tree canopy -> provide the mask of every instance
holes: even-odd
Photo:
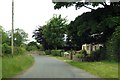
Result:
[[[85,7],[89,9],[94,10],[93,8],[89,7],[88,6],[88,5],[92,5],[94,7],[99,6],[99,4],[103,6],[104,7],[119,7],[120,6],[120,2],[111,2],[110,6],[109,4],[108,4],[104,1],[102,2],[52,2],[55,4],[54,9],[60,9],[62,7],[66,7],[67,8],[71,6],[75,6],[76,10],[79,9],[84,6]]]
[[[75,18],[75,20],[70,22],[69,26],[67,28],[67,37],[68,35],[67,43],[71,44],[72,45],[82,46],[82,44],[89,43],[93,44],[100,43],[104,44],[104,58],[106,55],[106,59],[116,60],[117,56],[118,56],[119,48],[119,36],[116,35],[118,35],[119,34],[120,18],[120,1],[118,2],[112,2],[109,4],[104,3],[106,2],[89,2],[91,3],[85,2],[57,2],[53,3],[55,4],[54,8],[56,9],[60,9],[60,8],[65,6],[66,8],[71,6],[75,6],[77,10],[78,9],[84,6],[92,10],[90,11],[92,12],[87,12]],[[101,8],[95,9],[97,10],[88,7],[88,5],[92,5],[94,7],[99,5],[100,4],[104,6]],[[102,53],[99,55],[103,56]],[[116,37],[114,36],[118,36]]]
[[[47,24],[42,27],[40,27],[36,30],[35,31],[33,36],[37,41],[38,42],[44,45],[44,47],[50,46],[49,49],[51,47],[55,49],[56,48],[64,45],[64,39],[65,31],[67,24],[66,22],[68,21],[66,19],[61,17],[61,15],[57,16],[58,15],[53,15],[53,16],[47,23]]]

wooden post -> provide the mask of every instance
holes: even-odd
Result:
[[[14,44],[13,46],[14,40],[13,42],[14,38],[14,35],[13,37],[14,31],[14,0],[12,0],[12,27],[11,40],[11,44],[12,48],[11,46],[12,50],[12,57],[14,53]]]

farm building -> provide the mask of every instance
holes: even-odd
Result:
[[[93,51],[95,51],[101,48],[102,46],[103,48],[103,44],[83,44],[82,46],[82,50],[87,50],[85,51],[89,54]]]

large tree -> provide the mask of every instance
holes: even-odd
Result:
[[[71,6],[75,6],[76,9],[78,9],[82,7],[85,7],[92,10],[96,10],[94,8],[88,7],[88,5],[92,5],[93,7],[98,6],[99,6],[99,4],[103,6],[104,7],[119,7],[120,6],[120,2],[111,2],[111,4],[110,5],[105,2],[107,1],[99,2],[79,2],[75,1],[77,2],[52,2],[55,4],[54,9],[60,9],[62,7],[66,7],[66,8]]]
[[[70,3],[67,2],[63,3],[57,2],[54,7],[55,9],[59,9],[64,6],[68,7],[71,6],[75,5],[77,9],[83,7],[84,5],[84,7],[88,5],[98,6],[98,4],[104,5],[103,6],[103,8],[99,8],[95,10],[90,8],[88,9],[91,9],[91,12],[87,12],[77,17],[76,18],[76,19],[69,24],[68,29],[69,39],[70,37],[71,41],[76,43],[77,45],[78,43],[78,41],[83,44],[86,43],[103,43],[104,45],[104,49],[105,57],[110,59],[113,60],[117,60],[117,58],[119,51],[120,46],[118,45],[119,43],[119,37],[120,15],[120,1],[118,2],[111,2],[110,5],[109,5],[104,2],[94,3],[93,2],[87,3],[89,2],[83,3],[78,2]]]
[[[38,43],[42,44],[42,45],[44,49],[45,50],[50,48],[50,47],[46,41],[45,36],[44,38],[43,29],[46,27],[44,26],[38,26],[38,28],[33,32],[33,36],[32,36]]]
[[[53,18],[51,18],[48,22],[46,26],[45,24],[45,27],[43,31],[44,36],[49,45],[53,46],[55,49],[59,46],[63,46],[64,45],[64,41],[65,29],[67,25],[66,22],[67,20],[66,19],[61,17],[61,15],[57,16],[58,15],[54,15]]]
[[[10,42],[8,34],[5,32],[2,26],[0,26],[0,36],[2,36],[2,44],[6,43],[6,44],[10,45]]]
[[[119,17],[118,13],[120,13],[119,11],[112,11],[112,9],[110,8],[99,8],[99,9],[89,12],[87,12],[77,17],[76,18],[73,22],[72,20],[68,27],[69,36],[70,34],[72,38],[73,37],[74,40],[77,40],[77,38],[75,39],[76,36],[80,37],[79,39],[79,41],[81,41],[80,39],[82,39],[82,43],[91,43],[93,42],[98,43],[102,43],[106,42],[107,38],[111,36],[111,34],[112,34],[119,23],[119,19],[118,15]]]
[[[66,22],[68,21],[66,19],[61,17],[61,15],[57,16],[58,15],[54,15],[47,23],[47,24],[43,26],[39,26],[39,28],[34,31],[34,35],[33,36],[37,41],[37,42],[42,44],[45,50],[46,49],[53,49],[54,48],[55,49],[59,47],[62,47],[64,44],[64,36],[66,32],[65,32],[67,24]]]

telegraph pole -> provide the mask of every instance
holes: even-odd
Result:
[[[14,53],[14,48],[13,41],[14,43],[13,39],[14,41],[14,35],[13,37],[14,31],[14,0],[12,0],[12,27],[11,40],[11,44],[12,48],[11,46],[12,51],[11,49],[12,53],[12,57]]]

